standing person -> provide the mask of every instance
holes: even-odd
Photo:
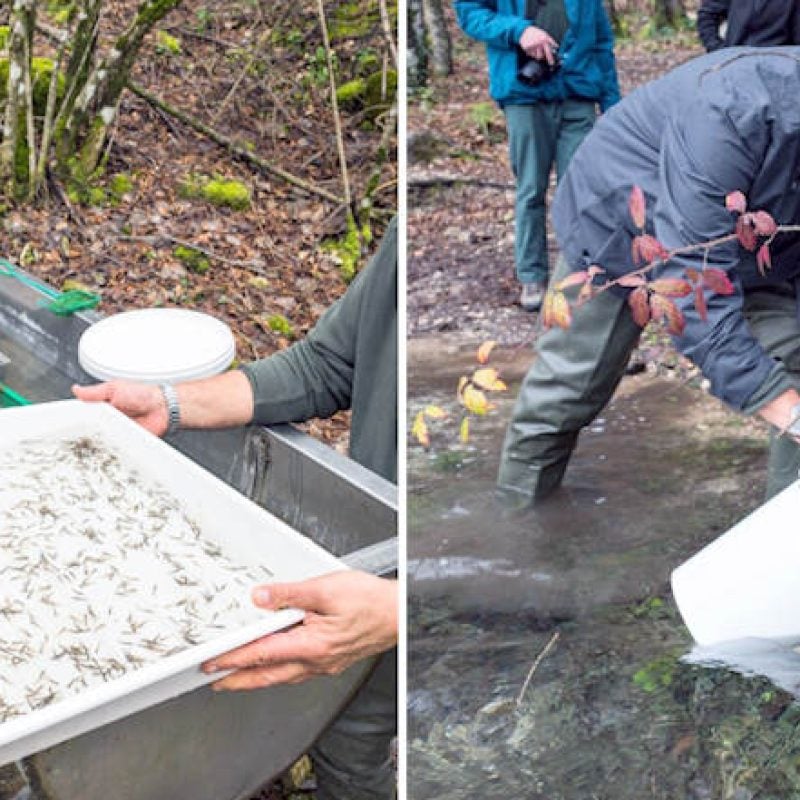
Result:
[[[267,425],[329,416],[338,410],[352,408],[350,455],[355,460],[394,483],[397,476],[397,230],[393,220],[375,257],[302,341],[275,355],[212,378],[163,387],[119,381],[72,389],[79,400],[107,402],[159,437],[179,428],[221,428],[255,423]],[[396,781],[389,747],[397,729],[397,643],[398,608],[397,581],[349,571],[297,583],[255,587],[252,600],[263,608],[276,608],[291,604],[308,612],[302,623],[290,631],[274,634],[204,664],[205,671],[238,670],[214,684],[218,689],[252,689],[283,682],[297,682],[321,674],[341,671],[355,661],[383,651],[374,670],[345,709],[316,742],[311,752],[318,784],[317,800],[388,800],[394,796]]]
[[[767,211],[780,224],[800,224],[800,47],[789,48],[724,50],[693,60],[631,94],[599,122],[581,146],[556,194],[552,215],[562,254],[554,278],[597,264],[613,279],[635,269],[631,246],[637,230],[627,209],[632,187],[640,186],[647,200],[646,230],[669,250],[708,241],[732,233],[736,218],[725,206],[729,192],[744,191],[749,209]],[[696,251],[676,256],[660,269],[658,277],[683,277],[687,268],[700,273],[709,266],[724,271],[733,285],[730,295],[705,289],[706,321],[694,305],[694,293],[674,300],[685,318],[685,331],[674,339],[678,349],[698,366],[708,380],[712,394],[743,413],[759,416],[773,426],[767,486],[771,495],[797,478],[800,465],[800,318],[797,307],[800,284],[800,233],[780,234],[770,245],[772,269],[761,275],[754,254],[734,240],[703,253]],[[543,498],[560,484],[581,429],[591,422],[612,396],[641,332],[626,301],[630,289],[616,288],[599,294],[574,311],[572,324],[566,329],[555,327],[540,336],[534,363],[523,381],[503,447],[498,484],[526,502]]]
[[[754,46],[800,45],[800,3],[795,0],[703,0],[697,12],[697,32],[708,53],[724,47],[745,45]],[[723,22],[727,24],[724,39],[720,32]]]
[[[515,227],[515,260],[517,277],[522,286],[520,303],[525,310],[535,311],[540,308],[548,278],[545,199],[553,163],[560,181],[574,153],[595,122],[597,103],[603,113],[620,99],[613,49],[613,34],[601,0],[456,0],[455,8],[459,24],[467,35],[486,44],[488,58],[491,97],[503,108],[507,123],[511,166],[516,180]]]

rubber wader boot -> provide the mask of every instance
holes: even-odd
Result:
[[[506,492],[508,501],[520,505],[540,500],[559,486],[581,429],[590,423],[606,405],[623,376],[631,353],[642,331],[633,321],[627,302],[609,291],[605,291],[577,309],[573,309],[573,322],[567,330],[555,327],[540,335],[536,348],[536,357],[522,384],[504,442],[498,478],[498,487]],[[571,271],[564,259],[560,256],[552,280],[558,281]]]

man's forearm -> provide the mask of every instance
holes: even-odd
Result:
[[[209,429],[240,426],[250,423],[253,418],[254,401],[250,381],[240,370],[233,370],[223,374],[207,379],[176,384],[176,389],[180,411],[180,427]]]

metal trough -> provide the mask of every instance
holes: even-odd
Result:
[[[339,676],[319,679],[299,686],[276,687],[242,694],[214,693],[207,686],[102,727],[0,769],[0,800],[207,800],[245,800],[304,752],[333,718],[367,675],[372,664],[362,663]],[[177,449],[354,567],[383,575],[397,568],[397,487],[289,426],[211,432],[180,432],[170,441]],[[85,328],[100,317],[92,312],[60,318],[41,307],[50,290],[26,275],[24,281],[0,275],[0,381],[17,397],[36,402],[68,398],[73,382],[93,382],[77,363],[78,341]]]

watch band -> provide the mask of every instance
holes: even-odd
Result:
[[[176,391],[173,385],[164,383],[159,386],[165,400],[168,417],[168,425],[165,435],[169,436],[180,429],[180,407]]]

